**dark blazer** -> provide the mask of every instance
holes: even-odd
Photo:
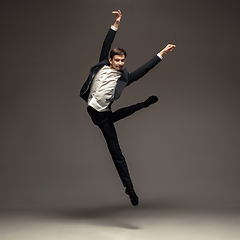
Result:
[[[114,93],[110,99],[108,99],[110,103],[111,103],[119,98],[121,94],[125,87],[129,85],[143,76],[150,70],[160,62],[161,60],[156,54],[154,57],[142,66],[134,71],[130,73],[128,72],[126,68],[124,69],[123,70],[121,75],[117,82]],[[115,31],[110,28],[105,38],[101,51],[99,62],[90,69],[90,73],[86,81],[82,87],[80,91],[80,97],[87,101],[91,87],[92,82],[97,72],[105,65],[110,65],[108,57],[111,46],[113,41],[116,34],[116,31]]]

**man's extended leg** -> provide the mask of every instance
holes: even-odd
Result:
[[[128,194],[130,198],[131,202],[134,206],[138,205],[138,198],[133,188],[133,186],[128,169],[127,164],[121,150],[119,145],[116,131],[112,121],[107,121],[102,124],[98,126],[101,130],[107,143],[108,148],[112,157],[114,163],[120,177],[123,183],[124,187],[126,187],[126,194]]]
[[[120,177],[122,181],[124,186],[132,185],[132,181],[131,181],[128,169],[126,162],[119,145],[116,131],[114,126],[112,122],[108,121],[98,126],[100,127],[107,144],[107,145],[115,165]]]
[[[119,109],[113,113],[113,121],[116,122],[122,119],[131,115],[135,112],[143,108],[145,108],[158,101],[158,98],[155,96],[150,96],[146,101],[139,103],[126,107]]]

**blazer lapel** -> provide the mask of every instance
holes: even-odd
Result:
[[[122,73],[120,78],[118,79],[115,90],[114,95],[114,100],[118,99],[120,96],[122,92],[127,85],[128,81],[128,72],[126,68],[125,68]]]

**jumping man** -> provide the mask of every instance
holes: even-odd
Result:
[[[125,159],[120,148],[114,124],[117,121],[126,117],[143,108],[146,108],[159,100],[156,96],[151,96],[145,101],[128,107],[122,108],[114,112],[111,111],[111,106],[113,102],[119,98],[124,88],[142,77],[162,60],[163,56],[171,51],[173,51],[176,46],[172,44],[168,44],[164,49],[157,54],[145,64],[136,70],[130,73],[124,68],[125,60],[127,55],[126,51],[118,47],[114,48],[110,51],[111,46],[121,21],[122,15],[120,10],[111,12],[115,15],[115,23],[111,26],[103,43],[100,56],[99,62],[90,69],[90,73],[86,81],[80,91],[80,95],[88,104],[87,110],[94,124],[98,126],[102,132],[106,142],[114,163],[125,189],[125,193],[128,195],[133,206],[137,206],[139,201],[133,186]]]

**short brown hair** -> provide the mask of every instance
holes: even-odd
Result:
[[[117,55],[124,55],[126,59],[127,54],[128,53],[124,50],[118,47],[116,47],[110,51],[110,57],[112,60],[114,56]]]

